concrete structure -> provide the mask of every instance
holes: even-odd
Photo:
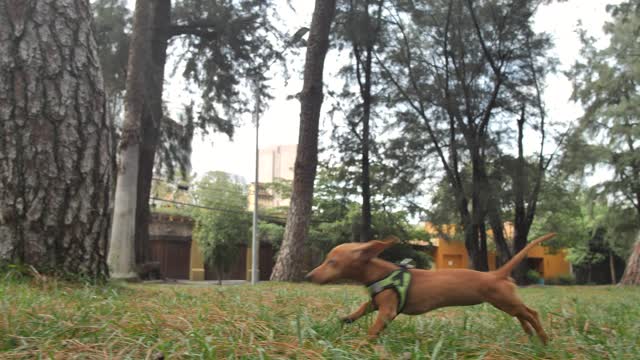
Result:
[[[436,269],[459,268],[469,268],[469,259],[467,251],[463,242],[454,240],[447,240],[440,236],[438,232],[432,224],[428,223],[425,226],[425,230],[432,235],[431,245],[434,249],[430,252],[434,260],[434,266]],[[545,279],[552,279],[563,275],[567,275],[571,274],[571,268],[570,264],[566,259],[567,249],[558,249],[556,252],[547,246],[537,245],[529,252],[527,260],[530,267],[538,272]],[[495,270],[496,266],[496,251],[491,249],[488,253],[489,270]],[[440,234],[451,237],[455,234],[455,226],[451,225],[447,225],[441,229]],[[507,222],[504,227],[507,240],[513,240],[513,223]],[[423,241],[413,242],[418,246],[422,246],[426,245]],[[491,233],[489,233],[489,239],[491,239]]]
[[[259,181],[262,183],[270,183],[277,179],[293,180],[294,172],[294,166],[296,157],[297,145],[281,145],[260,149],[259,168]]]
[[[294,174],[294,168],[296,156],[297,145],[280,145],[264,148],[259,150],[259,173],[260,191],[258,195],[259,208],[285,207],[289,205],[290,198],[282,198],[270,190],[263,188],[263,185],[270,184],[280,180],[292,181]],[[254,192],[255,184],[251,183],[248,190],[248,207],[249,211],[253,211],[254,205]]]
[[[258,191],[258,209],[266,209],[278,207],[288,207],[291,199],[287,196],[282,196],[269,187],[269,184],[273,184],[279,180],[292,181],[294,177],[294,169],[297,152],[297,145],[276,145],[278,146],[267,147],[259,150]],[[272,259],[262,255],[263,247],[261,244],[258,262],[261,276],[268,271],[269,275],[273,267]],[[255,197],[256,186],[255,182],[249,185],[248,190],[248,211],[254,211],[255,207]],[[247,253],[247,265],[246,263],[247,280],[251,279],[252,267],[253,265],[252,248],[248,246]],[[270,269],[265,269],[266,265]]]

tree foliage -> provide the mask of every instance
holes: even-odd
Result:
[[[183,0],[175,2],[172,11],[172,24],[169,35],[173,42],[186,50],[178,58],[177,66],[182,66],[182,76],[200,92],[201,101],[196,116],[197,127],[205,134],[211,129],[232,136],[236,124],[234,120],[239,114],[254,111],[253,100],[257,91],[262,99],[269,99],[267,71],[274,62],[283,59],[282,52],[285,48],[286,39],[272,23],[274,15],[271,10],[272,0],[237,0],[229,1],[207,0]]]
[[[583,60],[577,61],[567,74],[572,81],[574,89],[572,99],[582,104],[585,111],[571,137],[567,147],[565,165],[569,171],[585,175],[585,169],[601,166],[613,172],[613,178],[598,184],[596,188],[598,192],[619,205],[635,208],[638,214],[638,221],[640,226],[640,95],[637,90],[640,79],[640,45],[637,40],[640,32],[640,17],[637,12],[621,12],[620,9],[630,7],[634,1],[617,6],[608,7],[613,16],[613,21],[605,23],[604,30],[610,38],[609,45],[603,49],[598,49],[595,44],[595,39],[581,29],[580,34],[583,46],[581,52]]]
[[[361,217],[360,206],[343,186],[344,180],[336,175],[340,169],[322,168],[319,172],[316,182],[316,189],[314,197],[313,214],[309,238],[309,245],[315,254],[324,255],[337,245],[348,242],[360,242]],[[401,261],[406,257],[414,259],[419,267],[429,267],[430,261],[426,255],[414,250],[405,243],[411,240],[429,240],[429,235],[424,231],[414,226],[410,221],[411,217],[408,212],[391,208],[379,208],[372,211],[372,239],[382,239],[389,235],[397,236],[403,241],[404,245],[398,248],[397,252],[392,252],[389,259]]]
[[[92,6],[98,55],[101,64],[107,101],[107,116],[114,119],[118,127],[122,122],[123,100],[124,95],[126,78],[129,42],[129,34],[131,30],[131,14],[124,0],[97,0],[92,2]]]
[[[518,144],[513,139],[522,140],[522,131],[542,129],[544,123],[539,96],[541,82],[547,72],[553,70],[554,60],[545,54],[552,45],[548,35],[535,33],[532,29],[532,18],[538,1],[483,1],[442,0],[403,2],[388,16],[398,34],[390,40],[385,58],[377,59],[394,91],[388,102],[398,110],[396,127],[402,135],[399,141],[412,147],[406,154],[421,154],[424,170],[435,164],[451,189],[440,195],[452,195],[446,200],[451,202],[465,233],[465,243],[475,269],[487,269],[486,219],[496,234],[502,234],[501,206],[511,206],[500,202],[501,181],[493,181],[500,173],[498,163],[510,149]],[[519,202],[534,209],[536,198],[526,196]],[[502,253],[510,253],[503,240],[497,242]],[[522,187],[517,194],[524,194],[526,188]],[[526,242],[526,233],[518,235]]]
[[[577,61],[567,74],[572,81],[574,89],[572,99],[582,104],[585,110],[568,143],[564,165],[570,171],[584,176],[586,169],[600,167],[613,173],[612,177],[593,186],[594,192],[606,200],[617,213],[635,212],[635,220],[632,224],[626,221],[618,222],[618,226],[627,229],[626,234],[640,230],[640,95],[638,91],[640,80],[640,44],[637,40],[640,33],[640,2],[633,0],[614,6],[607,6],[613,20],[605,24],[604,31],[610,37],[608,46],[603,49],[598,49],[595,44],[595,39],[581,29],[580,34],[583,46],[581,50],[582,60]],[[633,252],[630,257],[622,283],[640,283],[640,254]],[[640,251],[640,246],[634,246],[635,250]]]
[[[238,250],[238,244],[248,241],[251,221],[249,215],[246,211],[247,203],[247,188],[235,178],[223,172],[210,172],[197,182],[193,194],[196,205],[212,208],[211,209],[193,208],[191,215],[195,222],[193,237],[202,251],[206,262],[217,269],[219,282],[223,272],[228,271],[236,257]]]

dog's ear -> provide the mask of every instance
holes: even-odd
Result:
[[[384,239],[383,241],[375,240],[370,241],[362,245],[355,250],[358,259],[360,260],[367,261],[377,256],[381,253],[386,249],[399,242],[398,238],[391,236]]]

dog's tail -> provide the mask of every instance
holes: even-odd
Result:
[[[512,271],[524,258],[529,251],[536,245],[542,242],[552,238],[556,236],[556,233],[549,233],[534,240],[528,244],[519,252],[511,258],[508,262],[498,269],[493,272],[495,274],[499,277],[504,278],[509,277]]]

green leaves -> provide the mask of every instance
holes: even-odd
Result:
[[[576,62],[567,75],[573,82],[573,100],[581,103],[586,111],[568,140],[563,165],[568,172],[582,174],[586,167],[600,166],[611,171],[611,179],[599,183],[596,188],[600,194],[620,207],[634,207],[640,217],[640,96],[637,85],[640,81],[640,44],[637,40],[640,29],[640,14],[636,11],[619,11],[639,6],[637,1],[628,1],[618,6],[609,6],[607,10],[613,15],[613,21],[605,23],[604,30],[611,37],[608,46],[602,50],[595,47],[595,39],[589,36],[584,29],[580,31],[583,47],[581,51],[583,59]]]
[[[196,222],[193,233],[193,237],[198,243],[204,254],[205,260],[211,264],[215,264],[218,269],[227,270],[231,264],[237,251],[237,244],[247,242],[249,238],[250,215],[246,210],[247,202],[247,193],[244,185],[227,173],[219,172],[209,172],[195,185],[194,196],[197,204],[210,209],[194,208],[190,214]]]

